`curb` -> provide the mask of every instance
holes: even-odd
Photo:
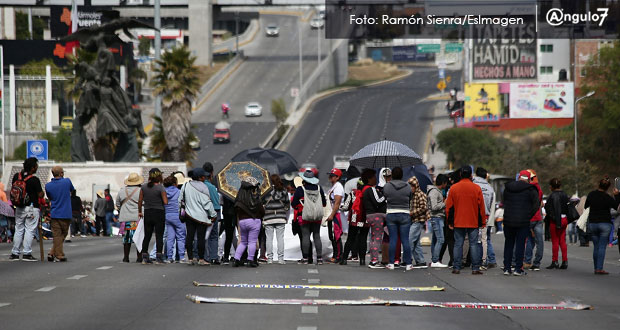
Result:
[[[253,31],[251,37],[250,35],[249,39],[239,42],[239,47],[245,46],[246,45],[252,42],[255,38],[260,30],[260,24],[257,20],[257,28]],[[221,50],[213,52],[215,54],[228,53],[228,50],[222,49],[224,50]]]

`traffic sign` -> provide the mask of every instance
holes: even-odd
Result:
[[[437,83],[437,87],[438,89],[443,91],[446,87],[445,81],[444,80],[440,80],[438,84]]]
[[[439,53],[440,51],[440,44],[418,44],[417,47],[417,52],[420,53]]]
[[[444,79],[445,77],[445,69],[441,69],[440,67],[438,75],[440,79]]]
[[[34,157],[39,160],[43,160],[48,161],[48,140],[27,140],[27,153],[26,158]]]
[[[445,46],[445,52],[448,53],[461,52],[463,49],[463,44],[457,43],[447,43]]]

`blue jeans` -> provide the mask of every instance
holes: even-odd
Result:
[[[444,218],[436,217],[438,218],[431,218],[430,222],[432,229],[431,256],[431,261],[434,263],[439,262],[439,258],[442,246],[445,240],[444,237]]]
[[[603,270],[603,268],[605,257],[607,245],[609,242],[609,236],[614,226],[610,223],[588,223],[589,234],[594,246],[593,252],[594,270]]]
[[[399,233],[403,247],[403,255],[402,264],[411,264],[412,257],[409,237],[409,233],[411,225],[411,220],[408,213],[392,213],[386,215],[386,222],[388,229],[390,239],[389,244],[389,263],[394,265],[396,247]]]
[[[219,238],[219,232],[218,225],[219,221],[214,221],[212,227],[213,227],[210,234],[208,238],[208,255],[210,260],[218,259],[218,252],[219,246],[218,242]],[[215,211],[219,213],[219,209]]]
[[[479,228],[454,228],[454,239],[455,237],[454,253],[453,270],[459,270],[461,269],[463,254],[463,247],[465,235],[467,235],[469,240],[470,248],[470,253],[472,261],[472,270],[476,271],[480,270],[481,258],[481,252],[479,247],[478,240]]]
[[[109,236],[112,235],[112,230],[111,225],[113,221],[113,216],[114,216],[113,212],[106,212],[105,219],[106,224],[106,228],[107,232],[103,234],[105,234],[105,236]]]
[[[487,227],[487,264],[496,264],[496,257],[493,246],[491,241],[492,229],[491,227]]]
[[[527,244],[525,254],[525,263],[534,265],[535,266],[540,266],[543,257],[544,249],[544,230],[543,221],[539,221],[530,223],[530,233],[527,238]],[[532,261],[534,246],[536,246],[536,253],[533,262]],[[532,237],[532,230],[534,235]]]
[[[424,222],[412,222],[409,233],[409,238],[412,256],[416,263],[425,264],[425,261],[422,248],[420,243],[421,233],[424,228]]]
[[[504,251],[504,270],[509,270],[511,269],[513,257],[515,258],[515,270],[521,272],[523,269],[523,260],[525,245],[525,240],[530,233],[529,226],[519,227],[515,227],[505,226],[504,229],[505,242]]]

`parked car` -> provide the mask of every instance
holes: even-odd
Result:
[[[279,34],[279,27],[275,25],[268,25],[266,28],[266,36],[269,37],[277,37]]]
[[[310,22],[311,29],[322,29],[324,26],[324,21],[323,19],[319,17],[314,17]]]
[[[261,116],[262,114],[262,106],[257,102],[249,102],[245,107],[245,116],[248,117],[257,116]]]
[[[196,150],[200,149],[200,139],[196,136],[193,137],[195,138],[189,141],[190,147],[194,150]]]
[[[334,155],[333,158],[334,163],[333,168],[337,168],[343,171],[345,171],[349,168],[351,156],[343,155]]]
[[[73,118],[70,116],[63,116],[61,120],[61,127],[66,130],[72,130],[73,124]]]

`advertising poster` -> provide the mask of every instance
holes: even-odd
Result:
[[[574,112],[574,90],[573,83],[511,83],[509,100],[510,108],[510,118],[573,118]]]
[[[535,80],[537,77],[537,46],[535,28],[531,23],[511,29],[493,29],[488,26],[475,26],[474,31],[473,46],[471,54],[473,80],[519,80],[530,79]]]
[[[490,84],[479,84],[473,83],[471,84],[465,84],[465,118],[478,117],[482,116],[495,115],[499,115],[500,101],[498,91],[498,85],[494,83]]]

